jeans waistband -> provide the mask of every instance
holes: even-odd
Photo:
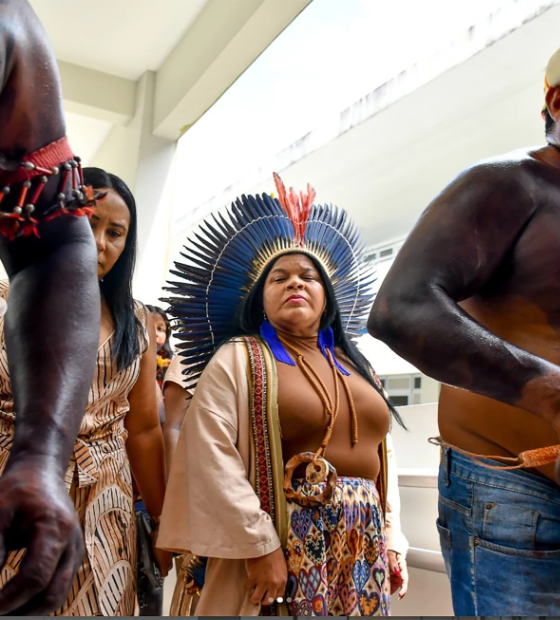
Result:
[[[441,472],[444,484],[449,485],[450,476],[454,475],[470,481],[497,486],[519,492],[525,492],[532,495],[540,495],[547,499],[560,503],[560,490],[559,486],[545,477],[521,469],[507,470],[495,470],[486,468],[467,456],[447,447],[441,447]],[[477,458],[478,461],[485,462],[494,466],[497,462],[488,459]]]

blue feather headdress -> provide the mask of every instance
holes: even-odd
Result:
[[[177,262],[171,273],[179,279],[168,283],[170,312],[178,321],[179,328],[176,335],[182,342],[179,346],[185,359],[189,386],[194,386],[212,355],[230,334],[230,328],[240,302],[256,283],[270,261],[285,253],[296,251],[312,256],[320,262],[332,283],[345,331],[354,338],[363,333],[363,327],[372,302],[372,270],[365,264],[364,247],[357,228],[345,211],[335,206],[312,204],[316,192],[308,185],[308,193],[297,196],[293,190],[286,191],[279,177],[274,174],[279,200],[266,194],[240,197],[223,211],[212,214],[188,236],[181,255],[186,262]]]

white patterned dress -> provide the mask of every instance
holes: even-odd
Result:
[[[78,514],[84,532],[86,555],[66,602],[54,615],[81,616],[133,616],[135,605],[136,537],[131,473],[125,446],[127,433],[124,427],[124,419],[129,409],[128,397],[139,376],[141,361],[141,353],[128,368],[118,371],[111,350],[112,335],[99,347],[93,382],[88,397],[88,403],[66,476],[66,483]],[[0,473],[4,470],[12,445],[15,419],[4,337],[4,317],[0,317]],[[17,572],[24,554],[20,551],[11,553],[0,575],[0,588]],[[143,305],[136,301],[135,313],[144,328],[139,335],[141,352],[147,348],[147,312]],[[8,283],[4,280],[0,285],[0,298],[6,299],[8,292]]]

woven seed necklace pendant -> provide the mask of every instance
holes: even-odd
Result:
[[[331,501],[337,481],[337,474],[335,468],[331,465],[322,457],[310,452],[306,452],[293,456],[286,465],[283,488],[287,499],[291,500],[303,507],[308,508],[324,505]],[[322,481],[326,482],[324,488],[318,495],[309,495],[303,492],[301,487],[296,491],[293,486],[292,478],[295,470],[300,464],[307,464],[306,473],[306,480],[312,484],[316,484]],[[320,480],[318,478],[322,473],[324,465],[326,470],[325,477]],[[317,475],[317,482],[310,482],[309,471],[314,478]]]
[[[325,459],[321,457],[317,457],[316,459],[308,464],[306,468],[306,480],[311,484],[318,484],[326,480],[329,470],[329,465]]]

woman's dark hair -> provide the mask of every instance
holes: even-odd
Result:
[[[165,324],[166,328],[166,337],[165,342],[161,348],[161,349],[167,353],[170,359],[174,358],[174,353],[171,347],[170,338],[172,331],[171,327],[170,322],[165,311],[161,307],[150,305],[146,305],[146,307],[150,312],[154,314],[158,314],[163,320]]]
[[[321,330],[332,327],[334,333],[335,343],[350,360],[356,369],[376,390],[382,397],[398,423],[406,428],[399,414],[385,396],[383,392],[375,382],[371,365],[346,334],[343,328],[340,312],[332,284],[322,265],[312,256],[304,253],[313,263],[320,275],[324,286],[326,299],[326,307],[320,325]],[[240,304],[232,323],[230,331],[231,337],[259,334],[264,315],[263,294],[266,279],[277,259],[269,263],[255,284]],[[292,254],[300,254],[301,252],[294,251],[281,255]]]
[[[137,215],[134,197],[125,182],[118,177],[101,169],[93,167],[84,167],[83,172],[85,185],[92,186],[95,190],[112,189],[122,198],[130,212],[130,223],[124,249],[122,253],[112,268],[99,283],[101,293],[108,305],[114,322],[114,334],[111,347],[112,356],[116,359],[117,367],[119,371],[128,367],[140,353],[139,336],[142,332],[141,324],[135,315],[132,291],[132,281],[135,263],[137,238]]]

